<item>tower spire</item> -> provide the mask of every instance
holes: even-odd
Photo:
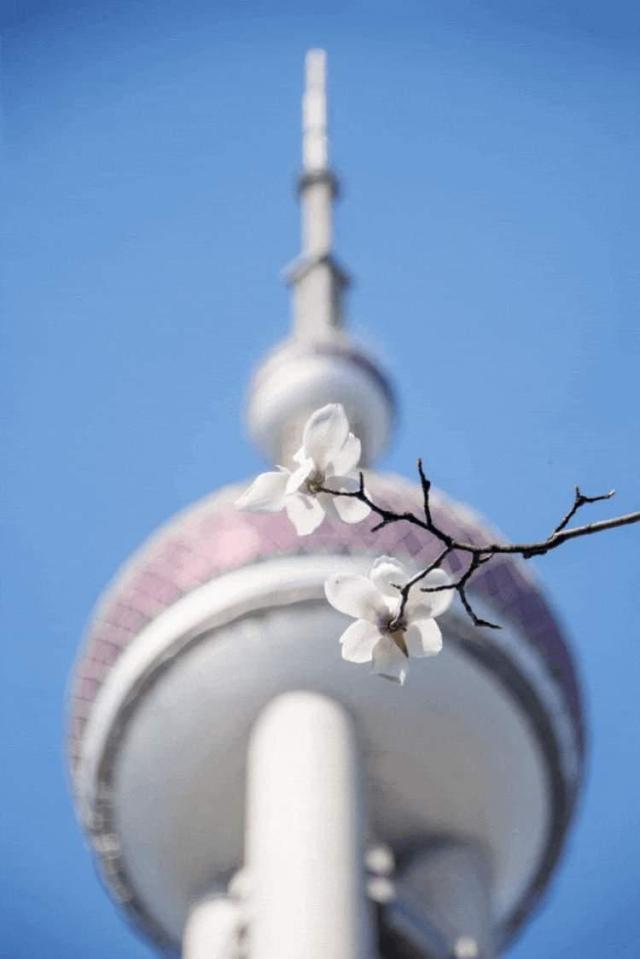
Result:
[[[302,105],[303,140],[302,145],[302,174],[300,179],[303,253],[309,256],[326,254],[330,251],[332,239],[332,207],[337,184],[329,168],[327,117],[326,51],[315,49],[307,53],[305,62],[306,82]]]
[[[332,248],[333,205],[338,193],[338,181],[330,166],[327,124],[326,53],[314,48],[307,53],[305,64],[305,85],[302,103],[302,167],[298,182],[301,211],[302,250],[284,274],[292,293],[292,327],[290,335],[264,361],[254,376],[249,396],[248,418],[251,435],[271,462],[289,462],[298,445],[305,421],[314,410],[328,403],[343,404],[352,428],[363,443],[363,462],[370,463],[386,444],[392,425],[394,402],[388,381],[373,358],[351,340],[344,330],[343,299],[350,278],[334,256]]]
[[[285,274],[293,290],[293,335],[310,340],[326,339],[343,325],[343,295],[350,278],[332,254],[333,204],[338,194],[338,181],[329,164],[327,113],[326,52],[314,48],[307,53],[305,63],[305,87],[302,103],[302,170],[299,180],[299,189],[301,209],[302,252]]]
[[[307,52],[305,59],[305,73],[306,83],[303,98],[303,168],[307,171],[327,170],[328,165],[327,110],[326,70],[326,54],[324,50],[313,49]]]

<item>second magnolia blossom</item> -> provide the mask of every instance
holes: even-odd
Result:
[[[359,476],[357,470],[361,454],[361,441],[351,432],[343,407],[339,404],[329,404],[313,413],[304,428],[301,446],[293,456],[294,468],[290,469],[280,466],[274,471],[262,473],[236,502],[237,508],[261,512],[276,512],[284,509],[299,535],[308,535],[318,527],[326,515],[336,515],[346,523],[358,523],[370,513],[369,506],[354,498],[337,496],[324,492],[323,487],[339,492],[353,492],[359,488]]]
[[[383,556],[374,562],[368,575],[333,575],[326,581],[325,590],[328,601],[338,610],[356,619],[340,637],[343,658],[354,663],[373,662],[373,672],[402,684],[406,677],[409,658],[432,656],[440,652],[442,645],[442,634],[434,618],[446,612],[452,599],[451,579],[445,571],[436,568],[425,576],[420,585],[412,588],[403,609],[400,590],[409,581],[409,575],[400,562],[391,557]],[[437,591],[424,593],[424,589]]]

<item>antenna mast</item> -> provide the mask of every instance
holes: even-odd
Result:
[[[302,254],[287,271],[287,278],[293,289],[294,335],[309,340],[325,339],[342,327],[342,295],[349,281],[348,276],[332,255],[333,204],[338,192],[338,182],[329,165],[327,122],[326,51],[315,49],[307,53],[305,63],[305,88],[302,105],[302,171],[299,181],[302,227]]]

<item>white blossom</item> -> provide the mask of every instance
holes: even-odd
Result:
[[[284,509],[299,535],[309,535],[321,524],[326,514],[336,515],[346,523],[358,523],[370,513],[370,507],[356,498],[336,496],[322,491],[322,486],[337,491],[353,492],[359,488],[358,465],[361,453],[361,441],[351,432],[343,407],[339,404],[329,404],[313,413],[304,427],[302,445],[293,456],[294,464],[292,470],[279,465],[275,471],[260,474],[235,504],[238,509],[265,512],[276,512]]]
[[[422,592],[421,588],[448,586],[452,581],[446,572],[438,568],[428,573],[420,583],[411,589],[400,620],[401,597],[400,588],[411,578],[402,564],[392,557],[383,556],[375,560],[367,576],[334,574],[324,583],[327,600],[339,611],[355,619],[340,638],[343,659],[355,663],[373,662],[373,672],[403,685],[406,677],[409,657],[430,657],[441,651],[442,635],[435,618],[445,612],[452,600],[453,589],[445,589],[434,592]]]

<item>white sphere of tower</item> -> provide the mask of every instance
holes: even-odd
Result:
[[[340,333],[321,339],[292,339],[284,343],[269,356],[254,376],[249,397],[248,420],[250,435],[269,463],[275,462],[291,453],[301,434],[304,423],[312,412],[329,403],[340,403],[344,408],[352,428],[363,444],[363,462],[371,462],[381,454],[387,445],[393,424],[394,402],[391,389],[386,379],[368,355]]]

